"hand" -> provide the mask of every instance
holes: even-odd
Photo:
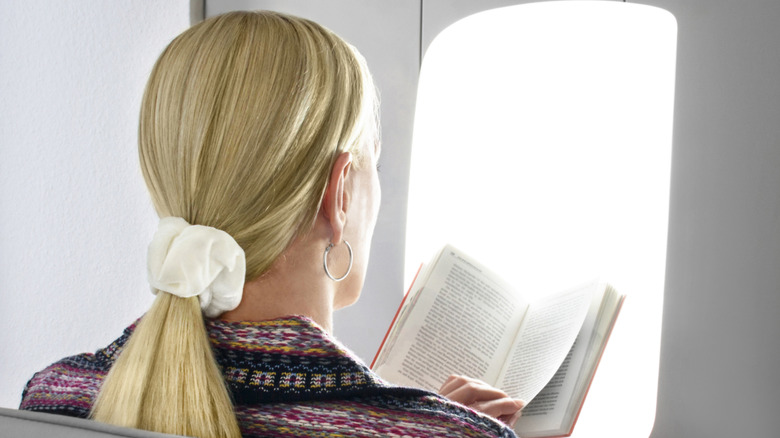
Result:
[[[521,414],[521,409],[526,405],[524,401],[510,398],[506,393],[481,381],[463,376],[451,375],[444,383],[440,389],[439,394],[473,409],[496,418],[511,427],[515,425]]]

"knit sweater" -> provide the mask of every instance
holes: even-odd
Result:
[[[235,411],[243,436],[306,437],[334,436],[351,437],[396,436],[410,437],[455,436],[482,437],[515,437],[511,430],[493,419],[432,393],[420,389],[400,387],[385,382],[369,369],[357,358],[309,318],[295,316],[276,320],[259,322],[233,323],[217,320],[206,320],[207,331],[216,358],[233,397]],[[121,337],[107,347],[92,354],[87,353],[66,358],[35,374],[25,388],[20,409],[39,411],[86,418],[103,380],[134,329],[135,324],[127,328]]]

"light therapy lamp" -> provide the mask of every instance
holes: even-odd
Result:
[[[518,5],[482,12],[459,21],[442,32],[429,46],[421,67],[412,152],[406,245],[407,285],[418,266],[448,242],[474,256],[526,292],[549,293],[598,276],[628,295],[572,436],[587,437],[647,437],[651,431],[655,412],[667,239],[676,40],[676,21],[669,12],[654,7],[606,1],[556,1]]]

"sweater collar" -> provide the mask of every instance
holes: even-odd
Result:
[[[218,320],[206,320],[206,327],[218,363],[237,404],[339,398],[350,395],[368,395],[378,389],[390,386],[378,378],[362,361],[310,319],[302,316],[291,316],[274,320],[255,322],[229,322]]]
[[[253,322],[231,322],[220,320],[205,320],[207,331],[213,348],[230,350],[249,351],[296,356],[329,357],[341,357],[348,356],[359,362],[358,358],[339,342],[333,338],[320,326],[309,317],[294,315],[276,319]]]

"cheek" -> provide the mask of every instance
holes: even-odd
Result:
[[[374,218],[376,218],[380,209],[382,195],[381,191],[381,187],[378,176],[375,170],[373,177],[373,197],[374,203],[373,210]]]

